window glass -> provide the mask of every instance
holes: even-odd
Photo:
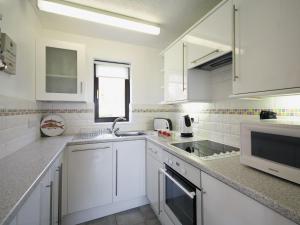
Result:
[[[95,122],[110,122],[114,121],[117,117],[122,117],[126,118],[126,121],[129,121],[130,89],[130,66],[129,64],[110,62],[95,61],[94,89],[95,115]]]
[[[125,79],[119,78],[113,78],[101,77],[97,80],[99,80],[99,117],[125,117]]]

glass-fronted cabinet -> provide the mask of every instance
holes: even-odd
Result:
[[[43,101],[85,101],[85,84],[84,77],[86,70],[85,59],[85,49],[84,45],[54,40],[41,40],[37,42],[36,53],[36,99]]]

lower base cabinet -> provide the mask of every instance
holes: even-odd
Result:
[[[147,160],[146,164],[147,164],[146,168],[147,174],[146,172],[147,182],[146,180],[147,188],[147,197],[156,215],[159,215],[159,200],[160,202],[159,195],[159,191],[160,193],[159,186],[159,182],[161,182],[162,183],[160,175],[159,177],[159,172],[160,168],[163,168],[163,164],[154,158],[151,154],[147,153]]]
[[[11,221],[11,225],[60,225],[61,223],[60,215],[61,209],[61,177],[62,161],[62,157],[59,157],[50,168],[44,176],[40,182],[35,188],[18,212],[15,220]]]
[[[17,225],[17,219],[15,217],[10,223],[9,225]]]
[[[140,198],[145,198],[145,140],[135,140],[131,141],[113,142],[91,144],[73,145],[68,146],[66,153],[67,155],[67,171],[64,178],[67,188],[65,188],[67,197],[66,201],[67,205],[65,211],[65,218],[67,222],[78,216],[83,221],[92,220],[89,215],[96,217],[99,210],[103,212],[109,208],[110,210],[114,206],[120,207],[136,200],[139,201]]]
[[[278,214],[274,211],[261,204],[237,191],[223,183],[212,177],[202,172],[201,175],[202,187],[205,193],[203,195],[203,211],[204,225],[252,225],[256,224],[263,225],[297,225],[295,223]]]
[[[52,220],[51,216],[52,212],[51,205],[51,199],[52,195],[51,191],[53,187],[52,185],[53,185],[51,178],[51,175],[50,170],[43,178],[41,182],[40,183],[40,188],[41,198],[40,203],[41,201],[40,210],[41,210],[40,215],[41,215],[40,220],[41,218],[40,224],[43,225],[47,225],[51,224],[51,221],[49,220]]]
[[[91,144],[71,146],[67,149],[68,171],[67,176],[68,194],[67,192],[68,200],[67,208],[68,214],[83,210],[112,203],[112,185],[113,181],[112,176],[113,176],[112,165],[112,143],[100,143],[98,144]]]
[[[40,212],[41,201],[40,186],[37,186],[33,192],[31,194],[24,204],[21,208],[17,215],[17,225],[40,225]]]
[[[145,140],[134,140],[136,141],[131,141],[117,142],[113,143],[113,149],[114,159],[113,163],[114,173],[114,177],[113,181],[114,185],[114,202],[123,201],[129,200],[137,198],[141,196],[145,196]]]

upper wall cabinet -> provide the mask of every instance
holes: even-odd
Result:
[[[85,71],[86,67],[85,63],[86,59],[84,45],[52,40],[41,40],[37,42],[36,51],[36,99],[43,101],[85,101]]]
[[[170,102],[179,101],[184,101],[187,97],[186,85],[187,85],[186,77],[185,58],[185,46],[183,42],[179,41],[165,52],[164,57],[164,68],[165,90],[165,101]]]
[[[232,24],[233,10],[232,1],[227,1],[221,6],[213,11],[199,24],[183,38],[187,46],[187,67],[190,69],[209,61],[232,51]]]
[[[206,16],[202,19],[189,31],[179,40],[170,46],[164,53],[164,72],[165,103],[176,103],[192,101],[203,102],[211,102],[211,73],[209,72],[195,67],[227,53],[231,54],[232,48],[232,31],[233,5],[231,0],[228,0],[219,5]]]
[[[233,94],[238,96],[241,95],[260,95],[299,92],[300,82],[300,65],[299,61],[300,55],[300,28],[299,24],[300,18],[300,0],[235,0],[234,3],[236,8],[235,13],[235,42],[236,54],[235,77],[233,83]]]

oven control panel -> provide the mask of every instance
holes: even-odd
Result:
[[[177,172],[183,176],[196,186],[199,188],[201,187],[201,183],[200,176],[201,178],[201,173],[199,169],[195,167],[173,155],[165,151],[163,151],[163,162],[169,166]]]

